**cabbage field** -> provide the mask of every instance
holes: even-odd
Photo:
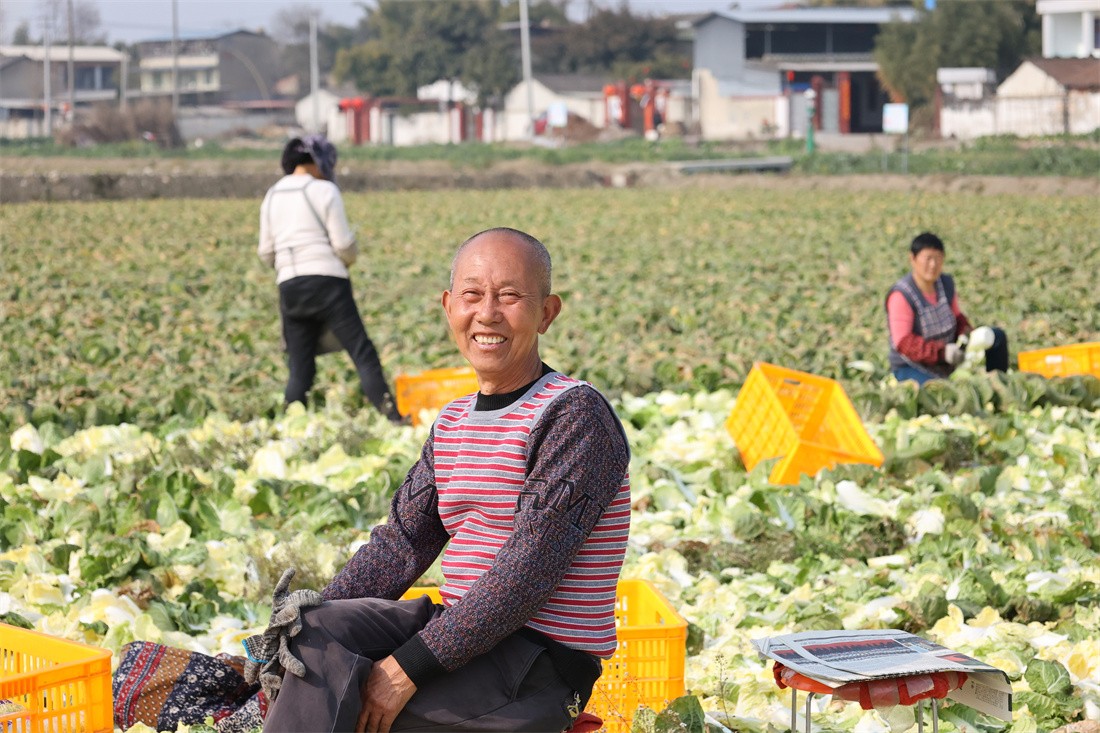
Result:
[[[883,297],[888,286],[907,270],[907,241],[924,228],[940,233],[970,321],[1006,328],[1014,360],[1019,350],[1100,339],[1100,213],[1087,198],[698,188],[346,194],[347,209],[362,241],[352,279],[365,321],[390,374],[460,364],[438,306],[454,246],[477,230],[502,224],[528,230],[548,243],[565,309],[542,343],[548,364],[592,382],[612,398],[631,438],[634,515],[625,577],[652,580],[690,623],[686,683],[714,730],[786,730],[790,703],[750,644],[752,638],[809,629],[902,627],[1004,669],[1014,685],[1015,722],[1007,725],[956,704],[942,710],[942,730],[1027,732],[1100,725],[1100,384],[1093,376],[1052,380],[1015,372],[993,377],[972,369],[921,389],[895,382],[887,373]],[[394,427],[365,406],[345,355],[321,357],[314,400],[284,411],[275,283],[254,256],[258,201],[185,201],[3,205],[0,219],[0,620],[117,650],[132,639],[154,640],[209,652],[240,653],[240,639],[266,625],[270,589],[285,565],[298,566],[297,586],[321,587],[386,513],[390,497],[417,455],[428,428]],[[768,484],[768,462],[747,473],[722,425],[753,362],[764,361],[840,379],[886,459],[882,467],[842,466],[787,487]],[[854,704],[819,699],[812,721],[819,730],[916,731],[912,707],[865,712]],[[674,730],[673,717],[643,714],[637,730]]]

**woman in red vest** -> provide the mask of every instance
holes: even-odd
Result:
[[[973,329],[960,307],[954,279],[943,271],[946,251],[943,242],[935,234],[924,232],[913,239],[910,248],[911,273],[896,282],[887,293],[886,310],[890,341],[889,363],[892,372],[899,381],[912,380],[922,384],[929,380],[948,377],[964,359],[967,339],[974,340],[986,349],[986,369],[1005,371],[1008,366],[1008,350],[1006,334],[999,328]]]

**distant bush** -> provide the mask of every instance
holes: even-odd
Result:
[[[134,141],[151,142],[162,148],[178,148],[183,144],[170,103],[163,101],[142,100],[121,108],[111,104],[94,105],[88,114],[79,116],[74,125],[64,128],[57,133],[56,140],[59,145],[84,148],[107,143],[120,143]]]

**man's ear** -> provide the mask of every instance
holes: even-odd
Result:
[[[448,310],[451,294],[449,290],[445,290],[442,294],[441,299],[441,303],[443,308],[445,312]]]
[[[562,302],[561,297],[555,294],[551,294],[545,298],[543,305],[543,317],[539,327],[539,333],[543,335],[559,314],[562,308]]]

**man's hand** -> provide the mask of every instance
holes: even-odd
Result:
[[[356,733],[388,733],[393,722],[415,692],[416,687],[398,663],[390,656],[374,664],[361,693],[362,708],[356,726]]]
[[[965,357],[965,350],[956,344],[950,342],[946,344],[944,351],[944,359],[947,364],[954,366],[960,365]]]

